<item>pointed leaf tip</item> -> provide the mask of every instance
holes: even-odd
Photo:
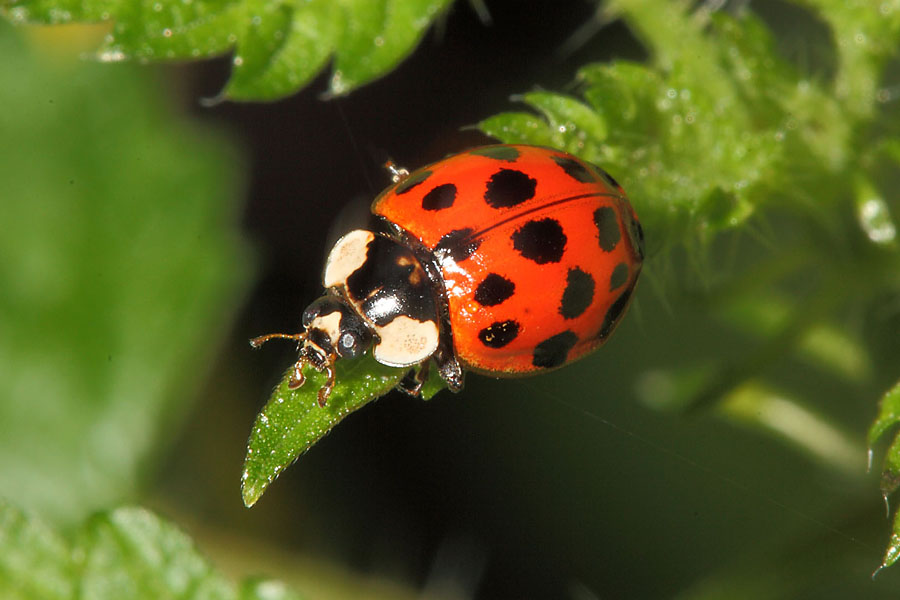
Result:
[[[380,364],[368,355],[356,361],[338,361],[336,368],[336,384],[325,407],[318,406],[318,391],[325,381],[325,375],[309,368],[305,372],[307,379],[305,385],[296,389],[289,389],[292,369],[288,369],[266,405],[257,417],[250,435],[241,480],[241,492],[245,506],[252,507],[282,471],[325,435],[347,415],[394,388],[405,374],[407,370],[388,367]]]

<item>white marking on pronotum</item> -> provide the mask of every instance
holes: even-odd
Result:
[[[375,239],[375,234],[369,231],[361,230],[354,230],[340,238],[331,251],[327,259],[323,277],[323,283],[325,287],[332,287],[345,284],[347,278],[365,263],[367,254],[367,246]]]
[[[406,367],[422,362],[433,354],[438,347],[439,331],[436,322],[429,320],[421,321],[405,316],[398,316],[385,326],[375,328],[381,340],[374,348],[374,356],[378,362],[389,366],[400,367]]]
[[[340,333],[341,314],[338,310],[334,312],[314,318],[310,325],[311,328],[316,328],[325,332],[334,347],[338,345]]]

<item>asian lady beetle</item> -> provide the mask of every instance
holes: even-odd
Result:
[[[334,361],[372,351],[375,359],[384,365],[415,368],[399,387],[417,395],[432,360],[450,390],[459,391],[463,384],[463,368],[498,377],[527,375],[556,368],[586,355],[608,339],[628,307],[643,261],[643,231],[622,187],[602,169],[555,149],[520,145],[493,145],[469,150],[409,173],[394,169],[394,183],[376,198],[372,206],[377,227],[349,232],[337,242],[326,260],[323,283],[327,291],[302,313],[303,333],[266,335],[250,340],[255,348],[271,338],[296,339],[300,350],[289,384],[293,389],[304,384],[303,368],[307,364],[329,376],[317,396],[323,406],[334,387]]]

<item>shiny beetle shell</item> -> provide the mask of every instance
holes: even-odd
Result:
[[[441,275],[446,314],[456,357],[464,367],[496,376],[522,375],[559,367],[596,349],[608,339],[628,307],[643,261],[643,232],[622,187],[605,171],[566,153],[542,147],[499,145],[477,148],[418,169],[377,196],[371,212],[392,224],[400,235],[429,251]]]

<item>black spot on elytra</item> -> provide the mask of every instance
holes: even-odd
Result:
[[[577,335],[573,332],[568,330],[546,339],[537,345],[534,350],[532,364],[537,367],[546,368],[552,368],[560,366],[566,362],[569,352],[578,340]]]
[[[594,297],[595,283],[592,276],[579,268],[573,268],[568,271],[566,287],[562,296],[559,308],[559,313],[566,319],[572,319],[577,317],[584,313],[590,305]]]
[[[564,172],[578,182],[583,183],[589,183],[597,181],[596,175],[578,161],[570,157],[558,156],[555,155],[550,157],[556,164],[562,168]]]
[[[519,158],[520,154],[518,149],[512,146],[488,146],[471,150],[470,154],[482,156],[498,160],[513,162]]]
[[[616,213],[611,207],[601,207],[595,211],[593,216],[598,233],[599,244],[602,250],[609,252],[615,248],[621,238],[621,234]]]
[[[491,273],[478,285],[474,293],[474,299],[480,304],[484,306],[494,306],[502,303],[513,295],[515,288],[515,284],[511,281],[495,273]]]
[[[428,192],[422,199],[422,209],[429,211],[436,211],[448,208],[452,206],[456,198],[457,192],[457,188],[453,183],[448,183],[437,186]]]
[[[620,184],[604,169],[596,165],[593,166],[597,171],[606,181],[610,185],[617,190],[621,188]]]
[[[602,325],[597,337],[601,339],[606,338],[613,329],[627,306],[634,287],[630,287],[623,292],[615,302],[611,305],[606,314]]]
[[[555,263],[561,260],[565,250],[567,238],[559,222],[551,218],[529,221],[513,233],[511,237],[515,249],[525,258],[540,264]]]
[[[432,175],[432,171],[428,170],[421,170],[413,173],[397,184],[393,191],[397,195],[403,195],[422,183]]]
[[[633,246],[640,259],[643,260],[644,256],[644,235],[642,227],[637,219],[633,218],[627,218],[627,230]]]
[[[537,181],[521,171],[509,169],[501,169],[493,174],[487,183],[487,189],[484,196],[485,201],[494,208],[506,208],[518,205],[534,197]]]
[[[456,262],[460,262],[468,258],[477,250],[481,243],[481,240],[470,237],[475,231],[470,228],[465,228],[452,231],[442,236],[438,243],[434,248],[434,252],[439,262],[443,259],[449,258]]]
[[[626,263],[618,263],[616,266],[610,276],[609,291],[614,291],[626,283],[629,273],[628,267]]]
[[[519,323],[513,320],[506,320],[508,321],[496,322],[478,332],[478,339],[487,347],[498,349],[507,345],[517,337],[519,332]]]

